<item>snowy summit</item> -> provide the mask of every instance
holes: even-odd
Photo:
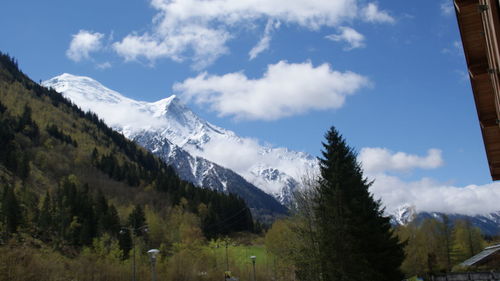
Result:
[[[293,190],[299,187],[303,174],[318,171],[318,164],[315,158],[305,153],[292,151],[285,148],[274,148],[261,145],[257,140],[237,136],[234,132],[215,126],[202,119],[193,112],[174,95],[156,102],[137,101],[126,97],[104,86],[92,78],[67,74],[63,74],[43,82],[43,85],[59,92],[83,109],[93,111],[110,126],[121,132],[128,138],[136,141],[168,161],[172,155],[164,155],[173,153],[172,145],[189,153],[195,158],[203,158],[234,171],[251,183],[265,192],[275,197],[280,202],[286,205],[290,202]],[[195,171],[197,167],[190,167],[194,174],[204,175],[207,171]],[[192,181],[201,185],[200,179]]]

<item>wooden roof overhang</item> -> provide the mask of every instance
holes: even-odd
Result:
[[[466,59],[475,102],[483,138],[491,175],[494,180],[500,180],[500,93],[500,54],[499,49],[500,29],[500,0],[454,0],[456,13]]]

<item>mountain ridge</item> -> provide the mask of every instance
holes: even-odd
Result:
[[[200,157],[232,170],[246,180],[266,193],[271,195],[284,205],[290,204],[293,191],[300,187],[301,173],[317,170],[318,164],[315,158],[303,152],[296,152],[283,148],[275,148],[263,146],[253,140],[239,137],[233,132],[214,125],[199,117],[186,106],[178,97],[174,95],[156,102],[149,102],[136,101],[125,97],[119,93],[109,89],[93,79],[88,77],[63,74],[43,82],[44,85],[55,89],[86,110],[93,110],[111,126],[124,134],[127,138],[137,140],[140,144],[157,153],[171,148],[164,148],[160,146],[173,144],[187,152],[195,158]],[[145,140],[141,135],[148,135],[152,141]],[[166,144],[160,140],[168,140],[171,144]],[[169,162],[168,157],[162,156],[165,161]],[[253,158],[248,160],[243,158]]]
[[[422,222],[427,219],[435,219],[442,220],[443,215],[446,215],[453,222],[460,220],[466,220],[470,221],[472,225],[479,228],[485,236],[496,236],[500,234],[500,211],[488,214],[478,215],[451,214],[447,214],[440,212],[435,212],[417,211],[416,206],[408,204],[403,204],[390,215],[392,225],[406,225],[412,223],[420,224]]]

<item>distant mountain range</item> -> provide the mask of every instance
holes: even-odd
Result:
[[[237,136],[234,132],[213,125],[199,117],[185,105],[174,95],[153,103],[133,100],[107,88],[92,78],[67,74],[63,74],[43,82],[43,85],[55,89],[83,109],[93,111],[109,125],[154,153],[173,166],[181,178],[191,182],[198,186],[237,194],[246,200],[250,207],[272,213],[285,213],[285,205],[291,204],[294,190],[300,187],[300,174],[319,170],[318,163],[315,158],[305,153],[291,151],[285,148],[274,148],[262,146],[254,141]],[[487,235],[496,235],[500,233],[500,212],[487,215],[470,216],[458,214],[447,214],[451,220],[468,219]],[[415,206],[403,205],[390,215],[394,225],[404,225],[414,220],[418,222],[430,217],[441,218],[442,214],[435,212],[416,212]],[[250,161],[249,165],[240,164]]]
[[[473,226],[478,227],[484,235],[495,236],[500,234],[500,211],[486,215],[481,215],[471,216],[460,214],[446,214],[452,222],[459,220],[469,220]],[[391,215],[391,221],[393,225],[406,225],[411,222],[419,223],[426,219],[433,218],[440,220],[442,219],[443,213],[435,212],[417,212],[415,206],[404,204]]]
[[[292,151],[285,148],[274,148],[262,146],[255,141],[239,137],[233,132],[213,125],[199,117],[186,106],[174,95],[162,100],[151,103],[133,100],[107,88],[98,82],[88,77],[63,74],[43,82],[44,86],[55,89],[83,109],[93,111],[109,125],[156,154],[173,166],[182,178],[200,186],[226,192],[233,192],[245,198],[251,207],[266,207],[271,210],[282,211],[278,204],[269,199],[267,195],[274,197],[279,203],[286,205],[291,202],[293,191],[299,188],[301,173],[317,170],[318,164],[315,158],[305,153]],[[241,164],[251,161],[251,164]]]

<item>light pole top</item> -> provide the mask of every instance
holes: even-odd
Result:
[[[149,231],[148,226],[149,225],[144,225],[136,228],[132,227],[128,227],[122,226],[119,232],[121,234],[125,234],[126,232],[135,233],[141,231],[139,232],[147,233]]]
[[[159,254],[160,250],[156,249],[150,249],[147,253],[153,258],[154,258]]]
[[[250,259],[253,260],[251,261],[255,263],[256,259],[256,256],[250,256]]]

